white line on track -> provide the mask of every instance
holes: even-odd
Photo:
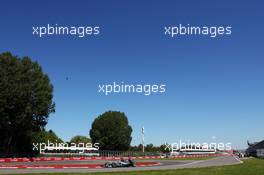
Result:
[[[239,159],[239,158],[234,155],[233,157],[239,162],[241,163],[245,163]]]

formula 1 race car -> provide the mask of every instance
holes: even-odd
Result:
[[[111,168],[126,167],[135,167],[135,163],[134,161],[130,159],[126,160],[121,159],[120,161],[108,162],[105,163],[104,167],[107,168]]]

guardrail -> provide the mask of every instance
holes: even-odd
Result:
[[[127,157],[118,157],[112,156],[114,157],[48,157],[30,158],[0,158],[0,162],[6,162],[4,163],[13,162],[23,162],[42,161],[72,161],[74,160],[79,161],[86,160],[84,161],[93,160],[119,160],[122,158],[127,159],[131,158],[132,159],[155,159],[166,158],[163,156],[147,156]],[[207,154],[205,155],[191,155],[173,156],[169,157],[172,158],[176,158],[174,159],[181,158],[197,158],[201,157],[220,156],[225,156],[222,154]]]

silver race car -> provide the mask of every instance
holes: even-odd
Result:
[[[135,162],[132,160],[130,159],[126,160],[122,159],[118,161],[108,162],[106,162],[104,166],[106,168],[111,168],[126,167],[135,167]]]

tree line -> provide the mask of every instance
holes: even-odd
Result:
[[[53,86],[47,74],[44,73],[40,64],[28,57],[20,57],[12,55],[9,51],[4,53],[0,54],[0,157],[4,157],[17,156],[21,155],[26,156],[32,156],[37,153],[32,150],[32,143],[45,143],[48,141],[56,143],[61,143],[64,141],[56,135],[54,131],[45,129],[46,124],[47,125],[50,114],[55,112],[55,103],[53,100]],[[111,150],[126,151],[128,150],[137,151],[141,150],[142,145],[136,146],[130,146],[132,138],[132,128],[125,113],[117,111],[107,111],[94,119],[89,132],[90,137],[78,135],[74,137],[69,141],[72,143],[86,143],[90,142],[95,143],[99,143],[100,150]],[[150,144],[145,147],[145,151],[158,151],[162,150],[161,147],[156,147]]]

